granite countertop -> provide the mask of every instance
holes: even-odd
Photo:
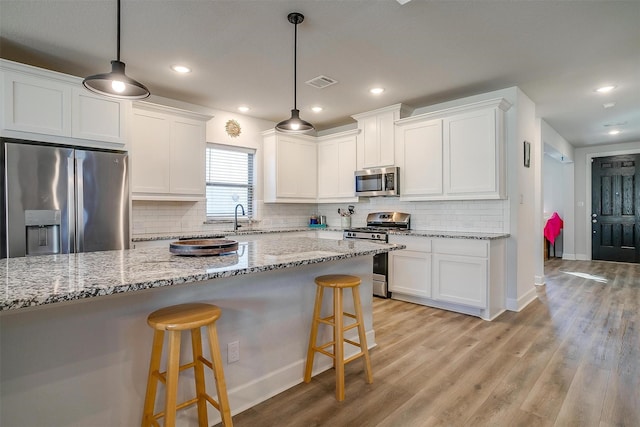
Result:
[[[445,231],[423,230],[410,230],[408,231],[390,231],[389,234],[394,235],[400,235],[435,238],[452,238],[465,239],[488,240],[493,240],[511,237],[509,233],[485,233],[479,232],[457,231]]]
[[[237,231],[220,231],[203,233],[163,234],[156,234],[138,235],[131,238],[132,242],[179,239],[193,239],[216,238],[229,237],[256,234],[267,234],[278,233],[299,232],[320,230],[323,231],[334,231],[343,232],[345,229],[338,227],[314,228],[301,226],[303,227],[260,229],[241,229]],[[437,238],[453,238],[470,239],[491,240],[511,237],[509,233],[489,233],[465,231],[412,230],[406,231],[399,231],[389,230],[389,234],[394,235],[402,235]]]
[[[165,248],[156,248],[14,258],[2,259],[0,269],[2,287],[0,291],[0,312],[5,311],[114,294],[255,273],[382,253],[406,248],[402,245],[383,244],[366,241],[350,241],[296,237],[277,239],[267,239],[241,243],[237,252],[215,257],[185,257],[173,255]]]
[[[236,231],[231,230],[227,231],[216,231],[196,233],[178,233],[156,234],[146,234],[133,236],[131,240],[133,242],[179,239],[197,239],[230,237],[237,236],[257,234],[287,233],[292,232],[301,232],[321,230],[324,231],[337,231],[342,232],[343,228],[333,227],[309,227],[301,226],[299,227],[276,228],[264,229],[258,229],[242,228]]]

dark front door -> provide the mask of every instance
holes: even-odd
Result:
[[[600,260],[640,263],[640,154],[594,158],[592,164],[592,260]]]

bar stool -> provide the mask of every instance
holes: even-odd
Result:
[[[364,368],[367,382],[371,384],[373,379],[364,326],[359,290],[361,279],[357,276],[338,274],[315,277],[315,282],[317,286],[313,318],[306,362],[304,380],[307,384],[311,380],[314,357],[316,352],[323,354],[333,359],[333,365],[336,371],[336,400],[343,401],[345,396],[344,375],[344,365],[360,357],[364,357]],[[325,287],[333,290],[333,313],[327,317],[321,317],[321,311],[324,291]],[[333,341],[320,345],[316,345],[317,341],[318,327],[321,323],[329,325],[333,328]],[[355,314],[343,312],[343,292],[344,288],[351,288],[352,292]],[[344,342],[360,348],[360,352],[346,359],[344,357]],[[344,337],[345,332],[356,327],[358,330],[359,342],[355,342]],[[355,323],[344,325],[344,317],[355,319]],[[332,345],[333,353],[325,350]]]
[[[225,427],[232,427],[232,422],[216,328],[216,322],[221,314],[220,308],[214,305],[201,303],[189,303],[162,308],[151,313],[147,319],[147,324],[155,330],[145,398],[142,426],[159,426],[158,418],[165,417],[164,427],[175,427],[176,411],[197,404],[199,427],[208,427],[207,408],[206,401],[213,405],[220,413]],[[178,379],[179,372],[194,367],[196,394],[196,398],[177,404]],[[181,331],[191,331],[193,361],[184,365],[180,365],[180,343]],[[204,365],[213,370],[217,392],[217,402],[205,391]],[[165,383],[166,393],[164,412],[154,413],[158,381]],[[207,329],[212,362],[202,356],[201,329],[204,325]],[[167,365],[166,371],[159,372],[165,331],[169,334]]]

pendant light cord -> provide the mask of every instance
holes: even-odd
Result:
[[[121,16],[120,18],[121,13],[120,11],[121,5],[121,1],[117,0],[117,61],[120,61],[120,40]]]
[[[298,110],[297,109],[297,28],[298,24],[296,23],[294,26],[294,109]]]

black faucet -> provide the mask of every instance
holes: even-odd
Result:
[[[237,231],[239,227],[241,227],[242,226],[238,225],[238,221],[237,216],[238,218],[238,207],[240,207],[242,211],[242,215],[244,216],[245,215],[245,211],[243,206],[241,205],[243,204],[238,204],[235,206],[234,221],[234,231]]]

